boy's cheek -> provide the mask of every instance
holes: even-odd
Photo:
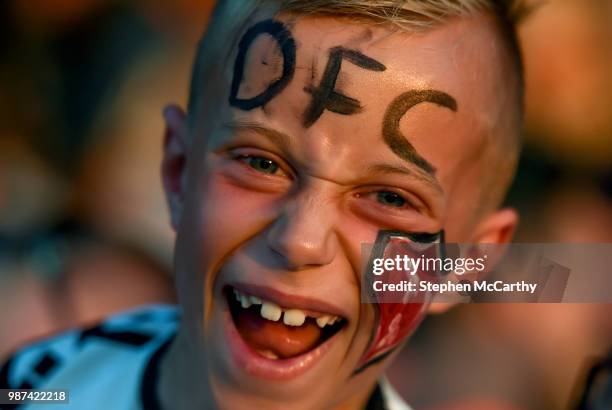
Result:
[[[217,273],[229,256],[264,229],[273,220],[272,207],[272,199],[264,195],[239,188],[224,181],[222,177],[212,174],[201,177],[199,188],[194,187],[193,195],[186,204],[183,222],[177,240],[177,286],[182,303],[192,304],[194,311],[204,310],[210,312],[210,307],[206,307],[212,300],[212,292]]]
[[[218,175],[213,175],[206,187],[202,192],[198,210],[201,223],[199,227],[204,252],[213,258],[208,262],[215,264],[215,259],[225,258],[227,253],[235,250],[263,230],[275,219],[275,199],[272,195],[246,190],[225,181],[223,177]]]

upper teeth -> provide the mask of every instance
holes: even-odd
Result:
[[[291,309],[285,311],[283,317],[283,323],[287,325],[294,326],[301,326],[305,322],[306,316],[304,312],[298,309]]]
[[[277,305],[271,302],[263,302],[260,311],[260,315],[265,318],[272,321],[278,321],[282,314],[282,309]]]
[[[255,296],[244,294],[234,289],[234,294],[236,299],[242,307],[246,309],[253,305],[261,305],[260,311],[260,315],[264,318],[271,321],[277,321],[283,316],[283,323],[290,326],[300,326],[304,324],[307,316],[305,312],[299,309],[292,308],[290,309],[284,309],[273,302],[261,299]],[[322,328],[328,325],[332,325],[341,318],[331,315],[323,315],[316,318],[317,325]]]

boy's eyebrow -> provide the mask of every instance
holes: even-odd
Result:
[[[271,129],[255,122],[245,121],[232,121],[224,124],[224,126],[232,130],[236,130],[251,131],[259,134],[267,138],[273,143],[281,148],[286,149],[291,145],[291,140],[294,138],[289,135],[276,130]]]
[[[408,167],[386,164],[375,164],[367,167],[368,172],[384,174],[402,174],[407,175],[414,179],[427,183],[432,188],[440,194],[445,193],[441,185],[435,175],[428,172],[416,172]],[[412,164],[415,162],[408,161]]]

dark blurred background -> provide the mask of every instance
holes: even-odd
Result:
[[[158,176],[163,125],[160,112],[166,102],[186,103],[192,56],[214,2],[205,0],[3,0],[0,9],[0,357],[23,343],[143,303],[174,302],[171,265],[173,234],[170,230]],[[527,89],[527,120],[524,155],[507,202],[520,210],[522,219],[516,242],[612,242],[612,2],[605,0],[551,0],[532,14],[520,28],[525,58]],[[612,349],[612,311],[609,305],[511,305],[465,305],[426,320],[389,372],[389,378],[416,409],[566,409],[576,401],[589,366]]]

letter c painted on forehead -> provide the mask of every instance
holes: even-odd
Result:
[[[434,170],[428,162],[420,156],[412,145],[400,131],[400,122],[403,117],[410,109],[419,104],[424,103],[432,103],[455,112],[457,111],[457,103],[455,99],[447,93],[436,90],[410,90],[396,97],[388,107],[383,120],[383,126],[382,130],[383,138],[392,151],[401,157],[406,158],[428,172],[433,172]]]
[[[230,105],[246,111],[251,110],[264,105],[281,92],[286,87],[293,77],[295,71],[296,59],[296,44],[289,30],[280,22],[272,19],[268,19],[260,22],[251,27],[244,35],[239,44],[238,54],[234,66],[234,71],[229,100]],[[251,98],[245,99],[238,98],[239,89],[244,75],[246,55],[251,44],[262,34],[267,34],[273,37],[280,47],[283,57],[283,68],[281,77],[272,82],[263,92]]]

